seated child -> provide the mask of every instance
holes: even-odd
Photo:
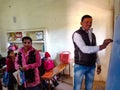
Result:
[[[50,54],[47,52],[45,52],[44,62],[43,63],[45,71],[48,71],[54,68],[55,64],[54,66],[54,62],[51,58]],[[55,77],[53,78],[52,79],[52,83],[53,83],[55,87],[59,84],[58,83]]]

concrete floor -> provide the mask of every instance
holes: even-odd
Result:
[[[94,81],[93,88],[92,90],[105,90],[105,82],[103,81]],[[82,90],[84,90],[84,83],[83,81]]]
[[[65,81],[61,82],[60,83],[55,89],[56,90],[73,90],[73,78],[69,77],[64,77],[63,80]],[[103,81],[94,81],[93,88],[93,90],[105,90],[105,82]],[[83,80],[82,89],[80,90],[85,90],[84,87],[84,82]]]
[[[73,78],[69,77],[64,77],[63,79],[63,83],[62,81],[59,81],[59,85],[57,87],[56,86],[54,90],[73,90]],[[103,81],[94,81],[93,90],[105,90],[105,82]],[[84,83],[83,81],[82,88],[81,90],[84,90]],[[4,86],[3,89],[3,90],[7,90]],[[16,88],[16,90],[17,90],[17,89]]]

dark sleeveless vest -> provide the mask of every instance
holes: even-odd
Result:
[[[95,65],[96,60],[97,56],[96,53],[86,54],[88,53],[83,53],[78,47],[75,43],[73,39],[74,48],[75,48],[74,52],[75,56],[74,55],[75,63],[81,65],[90,66]],[[87,46],[95,46],[96,44],[96,38],[94,34],[92,32],[92,42],[91,44],[89,38],[88,33],[87,33],[81,28],[78,30],[74,32],[80,34],[83,40]],[[74,36],[74,33],[73,34]]]
[[[35,76],[34,69],[31,69],[24,71],[25,72],[25,76],[26,82],[27,82],[31,83],[35,81]],[[35,50],[31,51],[29,53],[29,58],[27,64],[30,64],[35,63],[36,58],[35,55]],[[22,66],[22,58],[21,54],[23,53],[19,52],[18,53],[18,64]]]

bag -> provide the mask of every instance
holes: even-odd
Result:
[[[49,90],[48,87],[49,89],[47,82],[46,81],[41,79],[40,90]]]
[[[25,81],[25,75],[23,71],[19,70],[17,70],[17,71],[13,73],[13,75],[17,81],[18,85],[22,85]]]
[[[70,52],[68,51],[64,51],[60,53],[60,62],[63,63],[69,63],[70,61]]]
[[[49,59],[51,60],[45,60],[44,63],[44,68],[47,72],[48,71],[54,68],[54,64],[53,60]]]
[[[8,86],[8,85],[10,81],[10,74],[8,72],[4,72],[3,77],[3,78],[2,82],[4,86]]]

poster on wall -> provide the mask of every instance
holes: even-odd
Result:
[[[8,32],[8,41],[15,41],[16,40],[15,33],[14,32],[10,32],[9,34]]]
[[[8,35],[8,41],[20,41],[22,38],[22,32],[9,32]]]
[[[44,37],[43,32],[44,31],[38,31],[40,32],[36,32],[36,40],[43,40],[44,39],[43,35]]]
[[[20,41],[22,38],[22,32],[17,32],[15,33],[16,41]]]
[[[31,37],[33,41],[43,41],[44,39],[44,35],[43,31],[28,31],[26,34],[26,35]]]

